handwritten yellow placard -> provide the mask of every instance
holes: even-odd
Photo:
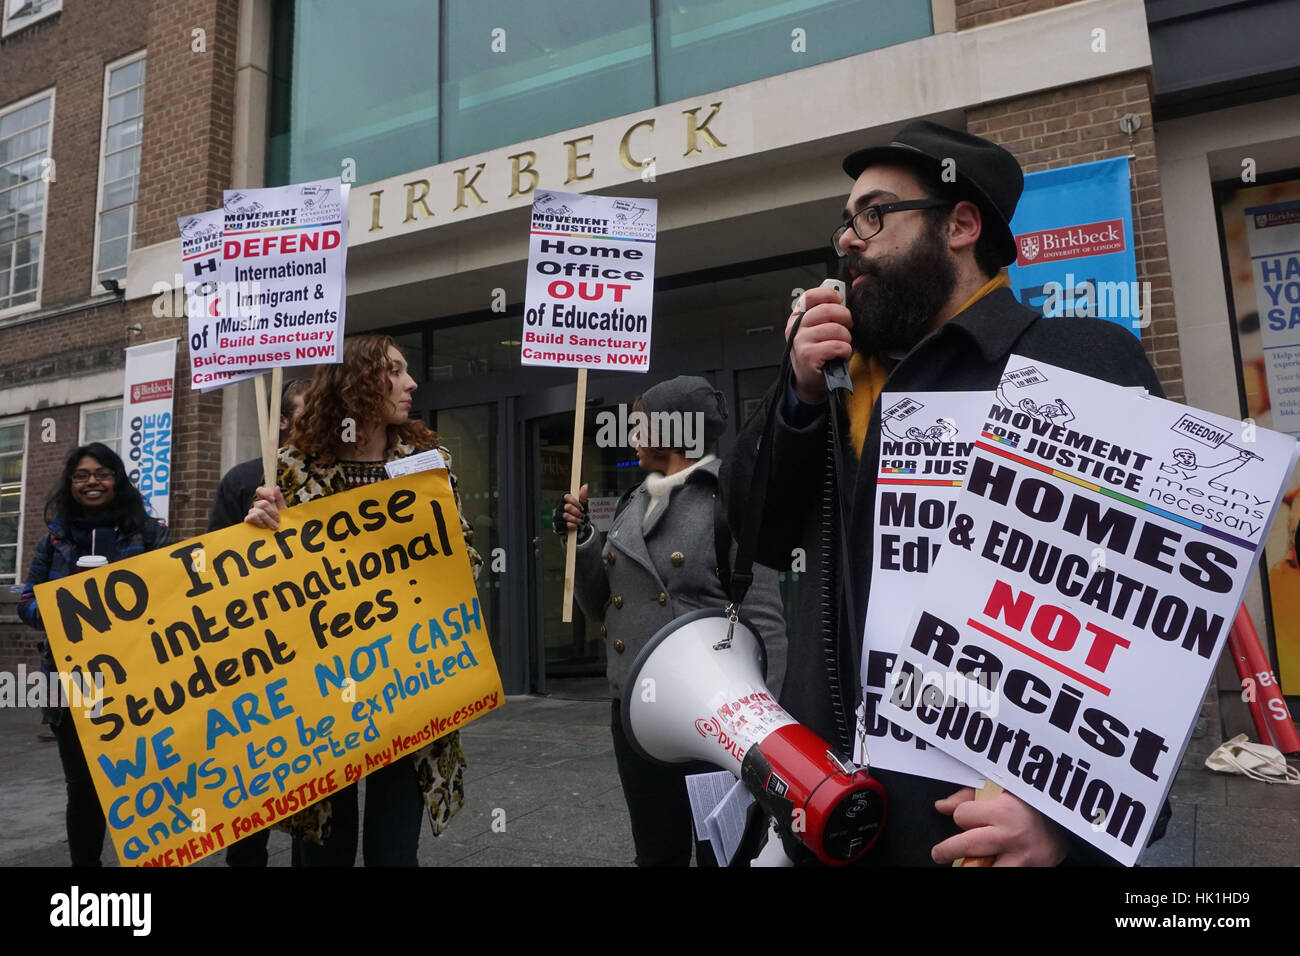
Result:
[[[500,705],[504,696],[484,625],[446,470],[417,473],[289,508],[275,533],[242,524],[35,588],[58,667],[105,675],[104,697],[96,708],[72,711],[118,855],[126,865],[186,865],[354,783],[366,774],[415,751]]]

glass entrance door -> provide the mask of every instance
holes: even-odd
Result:
[[[541,681],[544,692],[569,697],[597,698],[609,696],[605,676],[605,647],[599,621],[588,621],[574,599],[572,622],[562,622],[565,560],[564,540],[552,533],[553,512],[569,489],[573,435],[573,413],[563,412],[534,418],[530,423],[533,469],[531,484],[534,545],[534,615],[540,635]],[[616,405],[587,408],[581,471],[582,480],[589,485],[589,505],[597,530],[606,531],[618,498],[643,480],[633,449],[624,446],[599,447],[597,439],[600,412],[618,413]]]

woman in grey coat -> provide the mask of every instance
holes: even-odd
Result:
[[[693,415],[703,429],[677,431],[677,435],[704,435],[694,448],[651,447],[645,439],[637,445],[638,463],[651,474],[622,500],[606,535],[596,532],[586,516],[587,485],[582,486],[578,500],[568,494],[557,514],[556,531],[579,528],[575,597],[588,620],[600,623],[606,646],[607,674],[613,695],[611,727],[618,770],[629,810],[638,866],[686,866],[690,863],[693,825],[683,777],[709,767],[691,765],[670,769],[647,761],[632,749],[622,728],[619,703],[633,661],[648,639],[678,616],[703,607],[723,607],[729,602],[720,577],[716,541],[725,522],[718,482],[719,460],[713,452],[726,424],[725,400],[703,377],[683,376],[653,386],[638,400],[634,409],[648,413]],[[766,643],[769,661],[769,688],[777,693],[784,665],[785,631],[776,571],[755,565],[753,583],[740,612]],[[708,866],[714,862],[707,843],[698,843],[697,862]],[[731,542],[727,568],[735,556],[735,540],[723,529],[722,540]]]

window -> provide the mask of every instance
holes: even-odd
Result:
[[[296,19],[278,23],[279,35],[291,44],[292,62],[287,63],[284,49],[271,54],[291,70],[292,84],[273,79],[275,102],[292,107],[293,124],[272,121],[269,145],[273,165],[300,181],[339,175],[344,160],[353,160],[357,182],[369,182],[438,162],[438,5],[424,0],[372,0],[366,3],[323,3],[298,1]],[[401,69],[380,69],[379,64],[402,64]]]
[[[9,311],[34,309],[40,305],[41,252],[45,220],[47,183],[54,171],[49,156],[55,91],[50,90],[0,110],[0,316]]]
[[[79,446],[98,441],[117,453],[121,455],[122,421],[122,401],[114,401],[83,405],[81,409],[80,423]]]
[[[101,142],[100,186],[96,230],[95,268],[91,293],[102,292],[100,283],[107,279],[125,280],[127,258],[133,244],[139,179],[145,73],[145,56],[143,52],[108,65],[105,72],[105,93]]]
[[[448,0],[445,6],[443,45],[446,53],[441,90],[443,121],[442,156],[450,159],[651,107],[655,102],[651,4],[643,0],[611,4],[605,0],[547,0],[522,5],[514,0]],[[502,42],[491,42],[494,33]]]
[[[377,0],[347,3],[319,0],[272,0],[266,185],[303,182],[351,170],[362,184],[565,130],[579,131],[588,124],[931,35],[931,3],[924,0],[501,0]]]
[[[21,514],[26,434],[26,421],[19,419],[0,423],[0,584],[14,584],[21,580],[17,577],[19,544],[21,539]]]
[[[655,21],[659,102],[677,100],[919,38],[932,33],[930,3],[875,0],[677,0],[659,5]]]
[[[4,8],[3,36],[7,36],[40,20],[59,12],[62,6],[62,0],[3,0]]]

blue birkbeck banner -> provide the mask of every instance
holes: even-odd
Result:
[[[1045,316],[1102,318],[1121,324],[1136,336],[1149,323],[1150,291],[1139,287],[1134,250],[1129,165],[1127,156],[1028,174],[1011,228],[1017,243],[1017,260],[1008,270],[1013,291],[1022,304],[1040,310]]]

